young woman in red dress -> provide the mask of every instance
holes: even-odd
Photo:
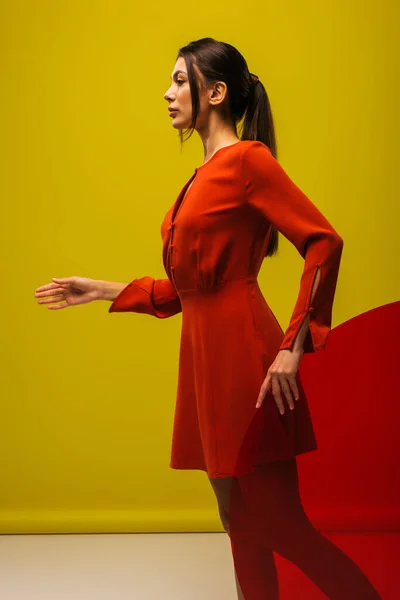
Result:
[[[206,37],[180,48],[165,98],[174,129],[178,130],[182,144],[184,130],[191,135],[195,130],[203,141],[204,161],[190,177],[162,221],[163,261],[167,277],[159,280],[145,275],[126,284],[77,278],[53,279],[53,283],[37,289],[37,297],[50,296],[62,301],[55,309],[99,299],[112,300],[109,312],[138,312],[164,319],[182,312],[182,324],[177,395],[170,466],[176,469],[198,469],[206,471],[217,500],[222,524],[230,537],[239,600],[278,600],[279,594],[274,551],[297,565],[331,600],[378,600],[380,596],[358,566],[343,552],[314,528],[304,511],[300,497],[296,456],[317,448],[306,396],[297,371],[303,353],[324,350],[331,327],[331,314],[343,245],[342,238],[278,163],[272,115],[266,90],[258,77],[250,73],[245,59],[234,46]],[[288,328],[284,333],[258,286],[257,276],[264,258],[277,253],[279,231],[293,244],[305,261],[299,292]],[[236,128],[242,125],[240,138]]]

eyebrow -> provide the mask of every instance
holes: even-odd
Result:
[[[171,77],[171,79],[180,73],[185,74],[183,75],[187,75],[187,73],[181,70],[177,70],[176,73],[175,71]]]

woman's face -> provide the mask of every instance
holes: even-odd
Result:
[[[164,95],[164,97],[167,101],[169,111],[176,108],[176,112],[169,112],[169,116],[172,120],[172,126],[178,129],[188,128],[191,122],[192,112],[191,95],[189,81],[185,61],[183,57],[179,57],[174,67],[170,87]]]
[[[191,123],[192,115],[192,104],[190,87],[185,60],[183,57],[179,57],[175,65],[173,70],[171,86],[163,96],[168,101],[169,116],[172,120],[172,126],[177,129],[189,128]],[[210,107],[209,99],[211,91],[201,86],[199,88],[199,112],[196,124],[196,128],[198,131],[207,120]],[[198,80],[201,79],[195,65],[194,67]],[[173,112],[172,113],[172,109],[177,109]]]

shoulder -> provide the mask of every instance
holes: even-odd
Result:
[[[244,178],[245,182],[250,179],[257,180],[259,179],[264,180],[272,175],[279,164],[274,157],[269,147],[261,141],[255,140],[246,140],[242,142],[240,158],[242,177]]]
[[[261,158],[268,160],[268,156],[274,158],[270,149],[267,145],[262,142],[258,140],[243,140],[241,143],[241,158],[245,160]]]
[[[277,162],[268,146],[262,142],[257,140],[243,140],[241,150],[240,159],[243,172],[246,173],[257,172],[260,168],[264,170],[269,166],[273,166]]]

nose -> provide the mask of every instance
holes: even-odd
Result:
[[[170,87],[164,95],[164,99],[168,101],[171,101],[171,103],[173,99],[171,94],[170,91],[171,88]]]

